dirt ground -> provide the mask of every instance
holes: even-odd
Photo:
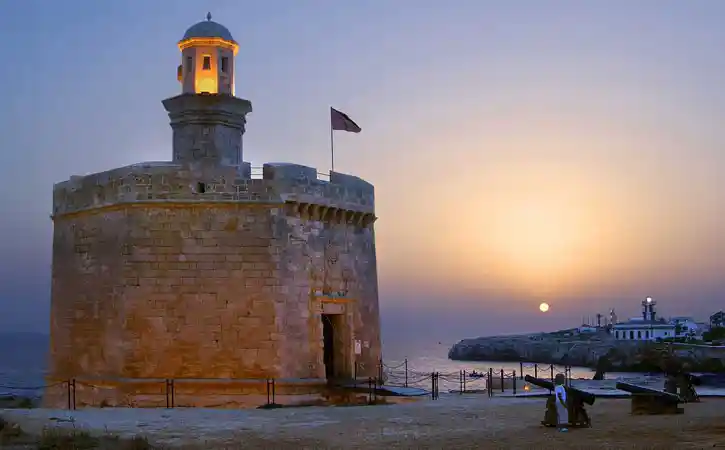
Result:
[[[630,416],[630,400],[598,399],[595,405],[588,408],[593,424],[592,429],[576,429],[564,434],[540,425],[544,412],[545,399],[512,399],[466,396],[403,405],[326,408],[288,408],[267,411],[171,410],[141,410],[138,421],[129,422],[129,409],[81,410],[73,413],[76,418],[73,427],[81,427],[85,416],[95,419],[93,432],[112,433],[127,437],[139,432],[158,448],[215,449],[337,449],[610,449],[700,449],[725,446],[725,399],[704,399],[701,403],[684,405],[685,414],[673,416]],[[10,411],[1,411],[1,415],[23,427],[33,414],[14,414]],[[36,430],[39,418],[35,412]]]

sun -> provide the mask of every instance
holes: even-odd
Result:
[[[547,312],[549,309],[549,304],[544,302],[539,305],[540,312]]]

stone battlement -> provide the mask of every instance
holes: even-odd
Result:
[[[126,204],[171,203],[242,203],[314,205],[345,212],[338,215],[346,216],[374,215],[374,189],[373,185],[355,176],[330,171],[329,180],[320,179],[316,168],[290,163],[268,163],[263,165],[261,178],[252,177],[250,163],[244,163],[242,177],[231,167],[196,167],[187,164],[172,162],[144,162],[84,176],[72,176],[69,180],[55,184],[53,191],[53,218],[69,214]],[[327,213],[317,208],[314,214],[323,217]]]

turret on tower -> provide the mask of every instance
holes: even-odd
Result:
[[[206,20],[189,27],[178,44],[182,54],[182,62],[176,72],[182,87],[182,94],[162,101],[169,115],[173,132],[173,161],[197,166],[204,165],[234,167],[240,177],[248,178],[250,169],[243,161],[242,135],[245,131],[246,115],[252,111],[251,102],[235,97],[235,59],[239,46],[227,28],[211,19],[211,14],[207,13]]]
[[[190,27],[179,42],[178,46],[182,53],[182,63],[178,66],[177,73],[178,79],[182,85],[182,93],[211,94],[222,94],[235,95],[234,76],[234,57],[238,54],[239,46],[227,28],[220,24],[211,20],[211,13],[207,13],[206,19]]]

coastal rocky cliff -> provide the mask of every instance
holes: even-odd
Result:
[[[448,358],[453,360],[468,361],[487,361],[526,362],[587,367],[595,368],[602,356],[606,357],[608,371],[659,371],[661,367],[662,344],[632,341],[619,341],[604,333],[577,336],[570,333],[543,333],[532,335],[485,337],[461,340],[449,350]],[[679,360],[688,364],[691,372],[716,372],[725,371],[725,348],[674,344],[673,353]]]

